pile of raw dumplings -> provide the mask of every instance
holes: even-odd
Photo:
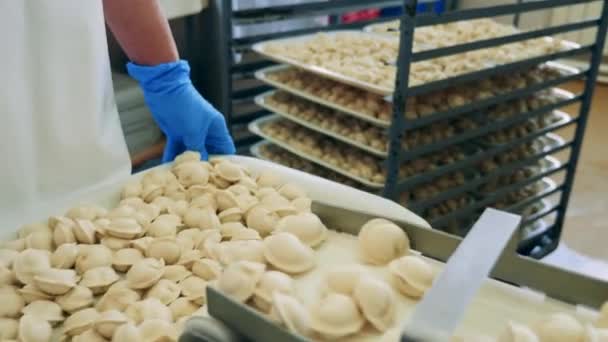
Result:
[[[345,265],[324,275],[321,283],[317,300],[310,305],[305,305],[300,294],[296,290],[294,285],[295,277],[303,272],[307,272],[312,269],[304,263],[296,268],[294,264],[287,269],[273,261],[273,255],[267,255],[268,266],[263,262],[238,261],[228,266],[218,280],[218,288],[233,299],[252,306],[271,320],[283,326],[291,332],[314,339],[331,340],[355,335],[368,323],[378,332],[385,332],[396,323],[396,292],[415,299],[420,298],[432,284],[435,274],[430,265],[419,256],[411,255],[408,237],[402,229],[389,221],[382,219],[374,219],[365,224],[361,229],[358,238],[358,247],[362,262],[369,265],[388,267],[391,277],[390,282],[373,276],[360,264]],[[268,252],[276,250],[275,256],[285,253],[292,253],[295,257],[285,258],[294,261],[301,252],[291,251],[291,239],[282,233],[269,235],[264,241]],[[302,233],[299,238],[314,247],[318,246],[318,240],[304,239]]]
[[[50,217],[47,221],[25,225],[19,229],[17,239],[0,243],[0,329],[0,341],[17,340],[24,342],[34,342],[64,339],[75,341],[176,341],[188,317],[206,314],[206,287],[215,284],[219,275],[232,269],[226,266],[243,261],[250,263],[267,263],[282,272],[304,272],[315,267],[313,248],[325,240],[326,229],[318,217],[310,212],[311,201],[300,187],[283,181],[270,171],[254,176],[244,167],[223,158],[202,163],[199,153],[187,152],[177,158],[171,169],[155,169],[123,187],[121,203],[109,210],[95,205],[83,205],[71,209],[63,215]]]
[[[312,130],[285,119],[281,118],[264,124],[260,128],[262,132],[301,153],[321,160],[346,173],[373,183],[378,186],[383,186],[386,179],[386,172],[381,159],[369,153],[331,138]],[[442,166],[447,165],[466,158],[465,152],[460,147],[454,146],[407,162],[402,164],[399,171],[399,175],[402,179],[430,171]]]
[[[405,116],[409,119],[415,119],[431,115],[438,112],[445,111],[500,94],[522,88],[562,76],[563,72],[549,66],[541,66],[509,75],[497,75],[493,77],[470,83],[408,98]],[[383,121],[387,124],[391,122],[392,106],[383,96],[319,76],[309,72],[291,67],[266,73],[267,78],[288,87],[342,107],[346,108],[359,114]],[[527,100],[527,105],[534,109],[546,104],[546,100],[554,98],[549,94],[540,93]],[[501,111],[495,115],[500,115]]]
[[[295,169],[337,182],[342,184],[372,192],[372,190],[362,187],[359,183],[331,170],[327,169],[294,154],[274,144],[268,143],[260,146],[259,149],[260,157],[267,160]]]
[[[267,104],[275,108],[278,112],[282,112],[301,119],[323,131],[328,131],[341,136],[355,143],[365,146],[370,150],[378,154],[387,153],[389,146],[389,139],[386,129],[366,122],[351,116],[314,103],[282,91],[277,92],[265,98]],[[407,132],[402,140],[402,148],[409,149],[439,142],[449,138],[456,134],[476,128],[476,123],[468,118],[461,118],[450,122],[446,121],[434,124]]]
[[[394,89],[399,42],[397,37],[383,36],[361,32],[340,32],[335,34],[319,33],[305,40],[292,40],[271,42],[264,45],[263,50],[266,54],[300,64],[323,69],[327,72],[345,77],[376,88],[384,93],[390,93]],[[518,42],[412,63],[410,70],[409,85],[414,86],[492,67],[567,49],[561,41],[545,37]],[[413,52],[453,44],[449,34],[436,34],[431,41],[423,42],[419,39],[414,38]],[[469,31],[462,36],[467,36],[462,43],[478,39],[473,33],[479,30],[473,25],[469,25]]]

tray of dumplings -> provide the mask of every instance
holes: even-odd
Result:
[[[258,105],[276,113],[283,117],[310,129],[331,137],[380,157],[388,158],[388,133],[386,129],[368,123],[291,94],[280,90],[258,95],[255,100]],[[432,145],[459,134],[477,128],[477,121],[466,117],[431,124],[425,127],[408,131],[402,139],[402,148],[408,150],[427,145]]]
[[[391,119],[392,106],[386,97],[322,77],[310,72],[298,69],[288,65],[277,65],[258,70],[255,74],[256,78],[279,89],[286,91],[305,99],[382,127],[389,127]],[[405,117],[411,120],[442,112],[465,105],[474,101],[525,87],[562,76],[576,73],[576,70],[572,70],[555,63],[547,63],[542,66],[508,76],[498,75],[479,82],[472,82],[459,87],[451,87],[447,89],[412,97],[408,100]],[[567,96],[567,92],[556,90],[557,94],[561,96]]]
[[[288,167],[306,172],[335,182],[360,189],[369,192],[377,192],[377,189],[375,190],[370,189],[349,178],[326,168],[320,166],[306,159],[300,157],[266,140],[263,140],[250,147],[250,152],[252,156],[265,160],[277,163]]]
[[[385,178],[385,170],[381,159],[368,153],[309,129],[277,115],[257,119],[249,125],[251,131],[296,155],[348,177],[372,189],[379,189],[384,186]],[[472,146],[453,146],[438,152],[429,154],[402,164],[399,170],[399,179],[405,179],[419,175],[425,172],[463,160],[469,156],[480,151]]]
[[[277,115],[257,119],[249,125],[250,130],[255,134],[271,142],[300,157],[327,168],[373,189],[381,189],[384,185],[384,176],[380,159],[362,151],[354,149],[350,146],[328,138],[319,133],[298,125]]]
[[[291,65],[303,70],[340,82],[381,95],[387,96],[393,94],[399,43],[399,38],[357,31],[333,31],[295,37],[278,39],[254,44],[252,50],[274,61]],[[456,55],[442,57],[411,64],[409,86],[415,86],[468,73],[550,53],[576,48],[576,44],[563,42],[549,37],[545,37],[532,40],[514,43],[488,49],[467,52],[467,59]],[[413,51],[424,50],[429,47],[415,41]]]
[[[297,97],[285,92],[273,90],[259,95],[255,97],[255,103],[262,107],[298,124],[322,134],[333,138],[382,158],[388,157],[388,137],[385,129],[367,123],[314,103]]]
[[[476,19],[459,21],[443,24],[439,24],[430,26],[418,27],[415,30],[414,41],[427,50],[463,44],[471,42],[513,35],[521,32],[519,29],[511,25],[503,24],[489,18]],[[400,20],[386,22],[368,25],[363,28],[364,33],[365,32],[398,37],[400,33]],[[548,44],[561,44],[568,47],[574,48],[578,45],[574,43],[550,37],[543,37],[520,42],[536,43],[541,45]],[[517,48],[516,43],[512,43],[513,48]],[[500,46],[493,50],[499,51]],[[487,51],[492,51],[492,48],[488,48]]]
[[[396,222],[313,202],[311,209],[317,220],[305,226],[279,221],[277,230],[263,239],[266,264],[243,261],[230,265],[218,279],[216,286],[206,289],[210,315],[249,340],[258,341],[399,341],[403,325],[415,310],[418,302],[433,285],[444,263],[461,239],[432,230],[416,228],[403,222]],[[580,341],[606,334],[606,305],[600,314],[596,311],[608,297],[608,283],[567,272],[515,254],[511,251],[503,254],[495,267],[493,276],[504,281],[487,279],[463,317],[462,323],[454,334],[454,341],[496,340],[520,341],[523,335],[533,341],[560,341],[566,335],[565,341]],[[296,237],[291,237],[286,231],[296,232]],[[557,284],[561,280],[568,284]]]

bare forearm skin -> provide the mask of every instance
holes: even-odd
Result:
[[[141,65],[151,66],[178,60],[179,56],[174,39],[166,18],[161,8],[158,0],[103,0],[104,12],[106,23],[131,61]]]

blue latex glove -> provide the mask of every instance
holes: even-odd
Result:
[[[180,61],[150,66],[143,66],[132,63],[127,64],[128,74],[139,82],[144,92],[145,101],[150,109],[155,120],[167,138],[166,146],[164,151],[163,162],[169,162],[186,150],[198,151],[206,161],[208,154],[235,154],[235,146],[229,134],[224,117],[209,103],[200,95],[191,82],[189,64],[185,61]]]

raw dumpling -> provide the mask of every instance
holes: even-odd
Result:
[[[315,305],[311,308],[311,315],[312,329],[328,339],[336,339],[357,333],[363,326],[365,321],[355,302],[351,297],[342,294],[332,293],[324,297]]]
[[[258,308],[264,312],[269,312],[271,308],[272,302],[273,294],[278,292],[290,295],[294,293],[294,286],[292,278],[287,274],[277,271],[267,271],[261,278],[255,290],[254,294],[253,301],[257,308]]]
[[[354,289],[353,296],[366,319],[377,329],[382,332],[386,331],[393,324],[395,317],[395,298],[392,288],[385,283],[370,276],[362,276],[359,280]]]
[[[389,221],[382,219],[376,219],[370,221],[363,226],[358,234],[359,248],[363,260],[375,265],[383,265],[407,253],[410,247],[409,239],[406,234],[401,228]]]
[[[302,303],[299,302],[295,297],[279,292],[275,292],[272,297],[272,306],[270,316],[275,318],[281,323],[285,325],[290,332],[304,336],[312,336],[311,320],[310,315]]]
[[[315,265],[315,256],[314,252],[311,248],[300,241],[295,235],[288,233],[280,232],[266,237],[264,241],[264,255],[267,261],[275,267],[280,270],[287,273],[294,274],[305,272],[311,270]]]
[[[297,237],[304,243],[313,248],[321,244],[327,238],[327,228],[321,221],[318,216],[312,213],[302,213],[302,214],[287,216],[280,219],[276,226],[276,231],[287,232],[293,234]]]
[[[549,316],[538,324],[535,329],[541,341],[561,342],[574,341],[582,341],[585,333],[585,329],[581,323],[573,317],[564,313],[558,313]]]
[[[324,282],[324,292],[332,292],[344,294],[350,296],[352,295],[355,287],[359,281],[360,277],[364,274],[363,268],[358,265],[348,265],[343,267],[337,268],[326,274]]]
[[[396,286],[399,291],[405,295],[414,298],[419,298],[423,296],[427,289],[431,287],[434,279],[434,273],[432,267],[425,261],[421,258],[416,256],[405,256],[392,261],[389,265],[389,269],[393,277]]]
[[[247,261],[240,261],[232,264],[227,267],[218,279],[218,289],[238,301],[243,302],[247,301],[253,295],[258,282],[264,273],[266,266],[263,264]]]
[[[517,323],[513,322],[509,322],[507,327],[499,337],[499,342],[538,342],[540,341],[536,334],[528,327],[522,324]]]

